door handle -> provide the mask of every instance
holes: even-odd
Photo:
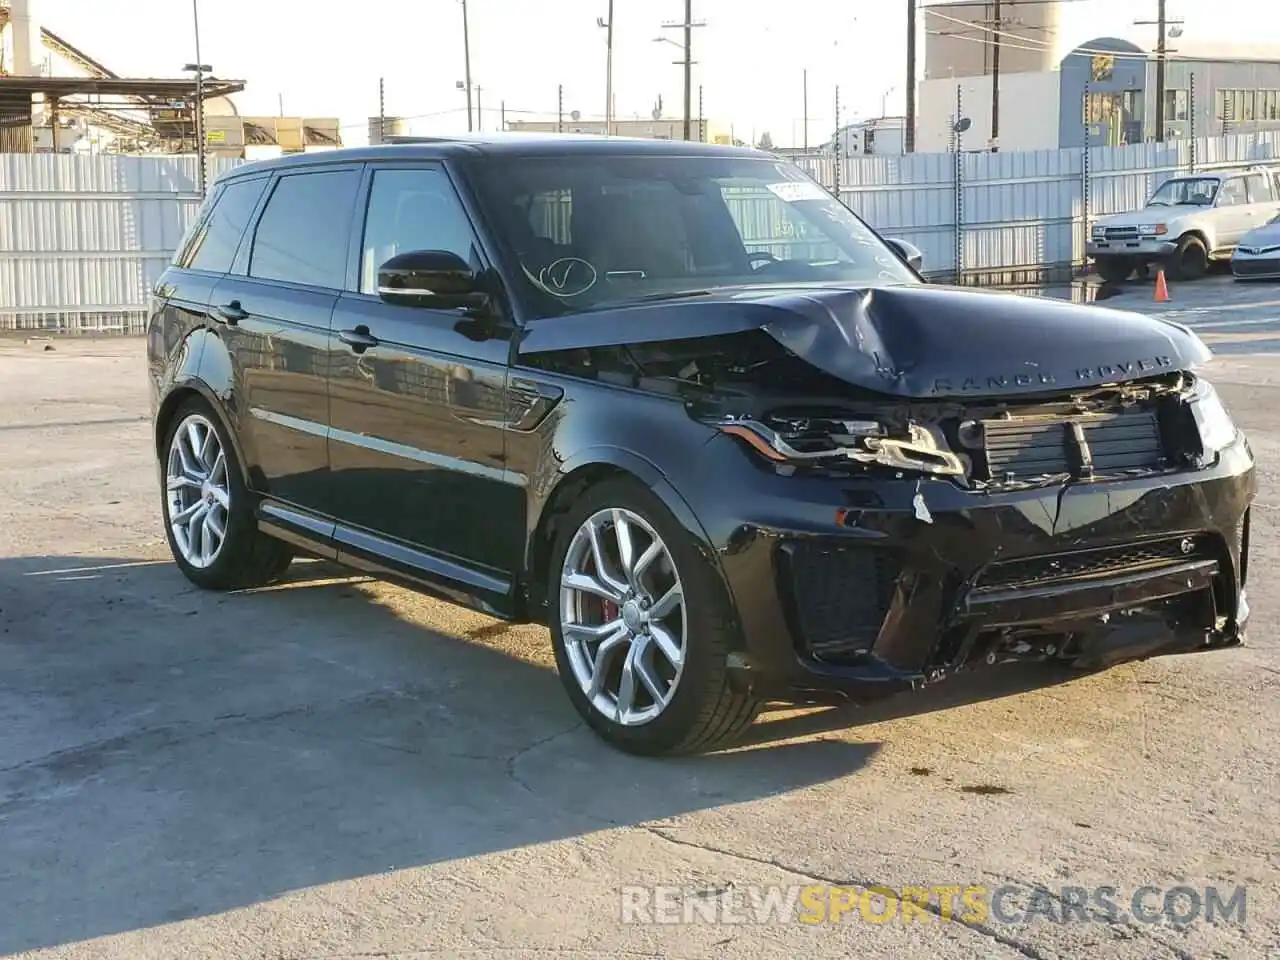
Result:
[[[249,313],[242,308],[239,300],[234,300],[229,303],[214,308],[215,318],[232,326],[236,325],[249,317]]]
[[[379,344],[378,339],[370,334],[369,328],[365,325],[359,325],[352,329],[339,331],[338,337],[340,341],[350,346],[353,352],[361,354],[366,350]]]

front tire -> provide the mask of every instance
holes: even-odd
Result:
[[[703,752],[731,743],[756,719],[761,703],[731,688],[726,660],[739,639],[730,601],[714,569],[700,553],[696,544],[656,496],[639,483],[626,478],[607,481],[587,491],[563,517],[551,558],[548,593],[554,604],[549,621],[559,674],[572,703],[585,722],[605,741],[633,755],[671,755]]]
[[[1202,278],[1207,271],[1208,263],[1207,249],[1197,236],[1186,235],[1179,240],[1176,250],[1171,259],[1169,273],[1172,280],[1193,281]]]
[[[245,589],[267,585],[282,576],[293,558],[290,546],[258,531],[251,496],[243,480],[241,466],[218,417],[203,399],[193,398],[183,403],[174,415],[165,436],[162,505],[166,538],[175,561],[187,579],[201,588],[216,590]]]

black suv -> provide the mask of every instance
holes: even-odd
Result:
[[[1210,385],[1191,371],[1211,354],[1186,327],[1121,311],[925,284],[910,244],[884,240],[795,166],[758,151],[689,143],[574,137],[495,136],[397,143],[244,165],[219,180],[154,293],[148,355],[166,531],[178,566],[197,585],[218,590],[267,584],[301,551],[406,582],[502,618],[546,623],[567,694],[585,721],[612,744],[639,753],[708,750],[744,730],[765,700],[856,699],[915,688],[973,664],[1046,657],[1096,668],[1139,657],[1233,645],[1243,639],[1249,508],[1257,486],[1251,451]]]

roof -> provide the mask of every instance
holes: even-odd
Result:
[[[234,168],[234,176],[266,169],[322,163],[360,162],[396,158],[438,159],[491,156],[550,157],[614,155],[619,156],[707,156],[768,158],[770,154],[755,149],[691,141],[599,136],[578,134],[496,133],[459,135],[455,137],[400,137],[388,144],[330,150],[320,155],[297,154],[245,164]]]

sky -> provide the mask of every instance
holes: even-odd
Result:
[[[384,83],[387,116],[414,116],[414,133],[446,133],[466,130],[465,93],[455,86],[464,76],[461,0],[198,0],[202,59],[220,76],[247,81],[236,101],[241,114],[285,114],[340,118],[347,144],[365,143],[369,117],[378,115],[380,77]],[[840,120],[904,112],[906,0],[693,0],[694,20],[706,23],[693,31],[695,116],[700,85],[705,118],[754,143],[766,130],[779,147],[803,140],[804,74],[807,69],[811,141],[826,139],[834,128],[836,85],[840,91]],[[566,115],[576,109],[585,117],[604,117],[606,37],[595,21],[607,14],[608,0],[468,0],[472,82],[478,87],[484,130],[498,129],[502,106],[508,119],[555,119],[560,86]],[[43,24],[123,76],[175,76],[195,57],[192,2],[184,0],[33,0]],[[683,21],[684,0],[614,0],[614,88],[617,117],[648,117],[661,96],[664,117],[683,116],[682,48],[659,37],[682,42],[682,31],[662,26]],[[1184,20],[1185,39],[1280,44],[1280,17],[1265,14],[1278,0],[1168,0],[1168,16]],[[1100,36],[1120,36],[1154,47],[1155,27],[1133,25],[1133,21],[1155,19],[1157,0],[1062,0],[1061,33],[1072,46]],[[925,18],[925,29],[947,29],[944,24]]]

